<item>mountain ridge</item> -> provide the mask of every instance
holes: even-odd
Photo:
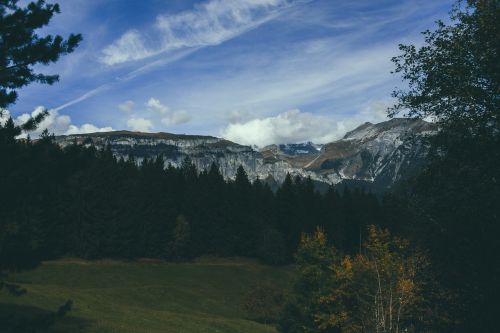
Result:
[[[213,163],[217,163],[224,178],[231,179],[235,177],[237,168],[241,165],[245,168],[250,180],[261,179],[271,179],[279,183],[283,181],[287,174],[306,178],[310,177],[315,181],[334,185],[346,180],[354,180],[375,183],[384,188],[388,188],[401,179],[407,176],[406,172],[422,164],[425,157],[425,146],[422,142],[421,138],[436,131],[435,125],[418,119],[397,118],[375,124],[367,122],[346,133],[342,139],[321,145],[308,142],[270,145],[259,149],[212,136],[177,134],[163,132],[153,133],[122,131],[102,132],[57,136],[56,141],[60,146],[65,147],[75,142],[99,148],[109,147],[117,157],[127,158],[133,155],[139,163],[144,159],[162,155],[166,165],[180,166],[185,157],[189,157],[199,170],[207,169]]]

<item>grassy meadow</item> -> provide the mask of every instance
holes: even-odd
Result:
[[[255,283],[264,282],[284,288],[290,285],[293,273],[290,267],[277,268],[263,265],[247,259],[227,259],[203,258],[191,263],[171,263],[143,260],[133,262],[104,260],[98,261],[86,261],[78,259],[67,259],[45,262],[33,271],[12,274],[8,277],[9,282],[16,283],[27,289],[28,293],[19,297],[9,295],[4,291],[0,292],[0,320],[24,321],[49,311],[55,311],[70,298],[73,302],[73,310],[51,328],[49,332],[98,332],[102,333],[121,332],[129,333],[156,332],[188,333],[195,332],[221,332],[234,333],[277,332],[273,327],[248,320],[242,306],[244,297]]]

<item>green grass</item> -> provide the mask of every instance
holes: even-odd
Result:
[[[0,292],[0,313],[29,313],[34,314],[45,311],[54,311],[69,298],[74,302],[72,311],[52,328],[50,332],[152,332],[171,332],[175,333],[208,332],[244,333],[249,332],[277,332],[272,326],[260,324],[246,319],[242,304],[243,298],[254,283],[265,282],[275,284],[283,288],[288,286],[292,278],[292,270],[288,268],[275,268],[262,265],[246,259],[211,259],[205,258],[194,262],[181,264],[145,261],[132,262],[114,261],[86,261],[75,259],[68,259],[46,262],[33,271],[9,275],[9,282],[18,283],[28,290],[28,293],[20,297],[11,296],[5,292]]]

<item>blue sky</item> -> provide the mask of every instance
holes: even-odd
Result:
[[[51,113],[42,126],[58,134],[66,134],[115,129],[215,135],[246,144],[266,145],[272,143],[311,141],[322,143],[341,137],[346,131],[365,121],[378,122],[385,119],[385,109],[393,102],[389,96],[394,87],[402,84],[399,78],[390,74],[393,67],[390,58],[398,54],[397,44],[402,43],[422,44],[421,31],[433,28],[435,19],[446,19],[453,2],[446,0],[353,1],[343,0],[128,0],[59,0],[62,12],[41,33],[83,33],[84,41],[74,53],[61,59],[58,64],[37,68],[46,73],[59,73],[62,79],[53,86],[34,84],[21,90],[19,101],[8,111],[21,120],[45,106]]]

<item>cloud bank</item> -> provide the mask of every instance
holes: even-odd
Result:
[[[337,124],[325,117],[306,112],[302,112],[296,109],[279,114],[276,116],[250,120],[245,122],[229,124],[226,128],[221,131],[221,135],[225,138],[242,144],[255,145],[262,147],[271,144],[290,143],[297,142],[312,141],[316,143],[324,143],[332,141],[337,138],[339,133]]]
[[[328,117],[307,112],[303,112],[297,109],[292,110],[273,116],[249,119],[249,113],[245,112],[236,112],[231,114],[230,119],[230,124],[220,131],[220,135],[228,140],[247,145],[255,145],[261,147],[272,144],[294,143],[310,141],[321,144],[331,142],[342,138],[346,132],[351,130],[365,122],[369,121],[375,123],[381,122],[387,120],[387,108],[395,104],[393,99],[376,100],[369,103],[357,113],[353,115],[336,116]]]
[[[24,133],[20,137],[27,137],[29,133],[32,138],[37,138],[46,128],[51,133],[58,135],[85,134],[85,133],[104,132],[113,131],[113,127],[98,127],[90,123],[86,123],[79,126],[72,123],[71,117],[67,115],[61,115],[57,110],[48,110],[48,114],[35,130],[28,133]],[[35,117],[46,109],[42,106],[38,106],[31,114],[25,113],[13,119],[16,125],[20,125],[28,121],[31,117]],[[4,110],[3,115],[0,116],[0,124],[4,124],[6,120],[10,117],[9,111]]]
[[[141,117],[137,117],[133,116],[127,121],[127,126],[134,131],[145,132],[150,132],[153,128],[153,123],[149,120]]]

